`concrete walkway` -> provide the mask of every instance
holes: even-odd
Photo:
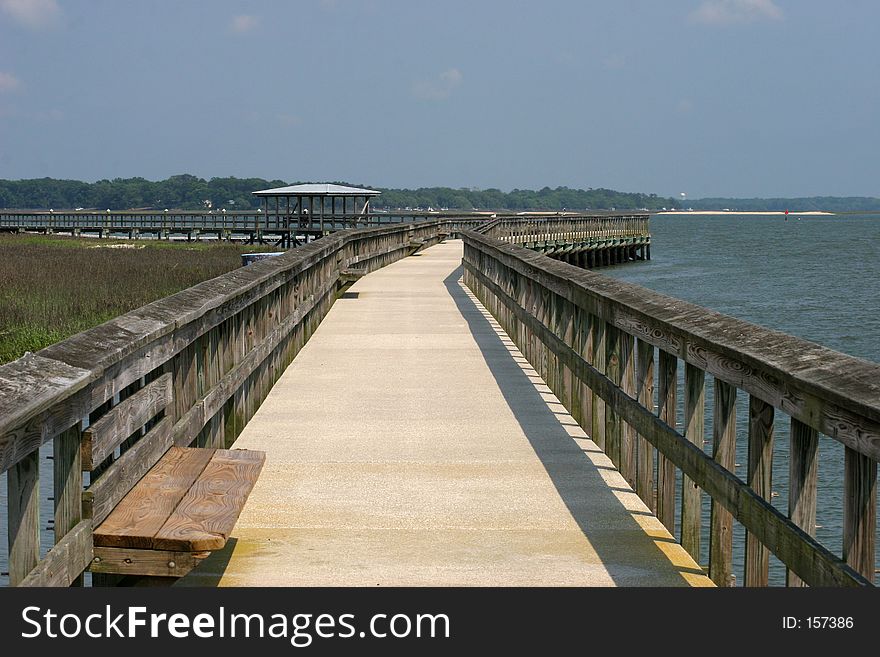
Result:
[[[225,550],[211,556],[180,584],[320,586],[431,585],[709,585],[698,567],[651,514],[591,440],[587,438],[485,310],[460,283],[462,242],[451,240],[364,277],[336,303],[309,342],[291,364],[234,446],[267,451],[266,465]]]

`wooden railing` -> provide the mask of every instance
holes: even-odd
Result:
[[[496,319],[579,424],[608,455],[633,488],[674,535],[678,509],[681,543],[696,560],[701,558],[703,492],[711,498],[708,571],[718,585],[733,584],[733,522],[746,528],[744,568],[746,586],[768,585],[770,552],[787,567],[787,585],[858,586],[872,583],[875,569],[876,472],[880,449],[880,366],[545,257],[475,232],[465,232],[464,281]],[[840,443],[845,452],[842,550],[840,557],[814,539],[817,497],[817,451],[820,434]],[[771,472],[775,415],[777,411],[790,417],[789,501],[787,514],[771,504]],[[746,480],[737,477],[735,464],[737,392],[748,396],[748,459]],[[703,448],[707,373],[713,378],[714,400],[711,412],[711,456]],[[676,473],[681,477],[681,499],[676,499]],[[680,410],[685,423],[676,426]]]
[[[94,561],[91,532],[171,445],[221,447],[230,445],[267,395],[275,380],[305,343],[333,303],[341,283],[385,265],[442,239],[448,227],[442,221],[424,221],[383,227],[338,232],[283,255],[229,273],[143,307],[0,368],[0,473],[7,474],[8,494],[9,580],[12,585],[71,585],[89,568],[98,579],[102,565]],[[40,518],[40,447],[51,441],[55,546],[41,559]]]
[[[364,214],[284,215],[254,211],[44,211],[0,210],[0,231],[113,232],[128,232],[137,231],[162,235],[197,231],[221,234],[246,234],[264,231],[333,231],[345,229],[422,221],[447,221],[451,227],[473,228],[502,217],[496,237],[515,242],[570,238],[579,241],[647,234],[647,215],[564,214],[541,214],[519,215],[499,213],[393,211]]]
[[[600,215],[540,216],[505,217],[486,234],[502,241],[524,245],[550,241],[582,243],[649,236],[649,214],[633,214],[631,215]]]

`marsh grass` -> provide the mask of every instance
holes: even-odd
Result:
[[[266,247],[248,247],[227,243],[198,242],[177,243],[148,240],[128,241],[64,238],[27,235],[0,235],[0,363],[11,361],[29,351],[33,352],[138,307],[239,267],[241,253],[262,250]]]

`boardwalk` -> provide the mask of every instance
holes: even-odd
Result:
[[[180,583],[232,585],[704,585],[710,581],[629,488],[604,454],[588,439],[482,307],[460,283],[462,242],[449,241],[363,277],[338,301],[241,434],[234,447],[266,450],[266,465],[225,550],[216,552]]]

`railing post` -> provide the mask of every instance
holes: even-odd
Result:
[[[730,472],[735,472],[736,434],[736,388],[715,378],[714,395],[713,428],[713,458],[722,467]],[[713,499],[711,505],[711,518],[709,564],[710,577],[717,586],[735,586],[732,561],[732,543],[733,517],[731,513],[722,507]]]
[[[8,535],[8,555],[9,581],[11,586],[17,586],[38,563],[40,556],[39,494],[39,450],[35,450],[19,461],[7,471]]]
[[[607,340],[606,321],[594,315],[591,324],[591,332],[593,355],[593,360],[592,364],[597,371],[603,374],[607,374]],[[606,402],[593,391],[592,396],[591,437],[600,449],[607,452],[606,446]]]
[[[621,346],[621,331],[609,323],[606,323],[606,350],[607,354],[606,375],[613,385],[620,387],[622,379]],[[612,406],[607,406],[605,410],[606,420],[606,432],[605,436],[606,446],[605,450],[615,467],[621,469],[621,420]]]
[[[846,562],[872,583],[875,578],[876,503],[877,469],[877,462],[846,446],[845,450],[843,556]]]
[[[677,424],[677,369],[678,361],[677,357],[660,349],[658,363],[658,392],[659,418],[674,430]],[[657,508],[658,518],[672,534],[675,530],[675,508],[676,474],[674,463],[662,454],[658,453],[657,475],[658,479],[657,491]]]
[[[81,445],[81,424],[78,423],[71,428],[57,436],[53,441],[54,505],[54,537],[56,544],[82,520],[82,495],[83,487]],[[73,585],[82,585],[82,576],[74,580]]]
[[[747,485],[765,500],[770,500],[772,491],[772,465],[774,422],[774,407],[755,396],[750,396],[749,403],[748,456]],[[745,586],[754,587],[767,586],[769,581],[769,550],[753,535],[747,532],[746,537],[745,572]]]
[[[620,471],[634,491],[637,487],[637,448],[635,431],[632,427],[620,420]],[[621,365],[621,387],[624,393],[633,399],[637,398],[635,375],[635,340],[633,336],[621,330],[619,334]]]
[[[692,364],[686,362],[685,371],[685,434],[687,439],[702,450],[704,440],[705,384],[705,372]],[[682,495],[681,544],[694,560],[699,562],[701,538],[701,489],[688,477],[683,475]]]
[[[649,411],[654,412],[654,346],[640,339],[637,342],[637,368],[636,382],[639,403]],[[656,500],[654,492],[654,447],[643,437],[638,435],[637,442],[638,465],[637,470],[637,484],[636,489],[639,496],[652,511],[656,511]]]
[[[653,413],[654,409],[654,347],[649,343],[639,339],[636,348],[638,352],[636,382],[639,403]],[[657,500],[654,494],[654,448],[643,436],[638,436],[638,477],[636,481],[636,491],[651,511],[657,511]]]
[[[818,469],[818,435],[816,430],[793,418],[791,422],[789,461],[790,465],[789,516],[792,521],[811,536],[815,534],[816,514],[816,500]],[[804,586],[803,581],[788,569],[787,574],[787,585],[793,587]]]

